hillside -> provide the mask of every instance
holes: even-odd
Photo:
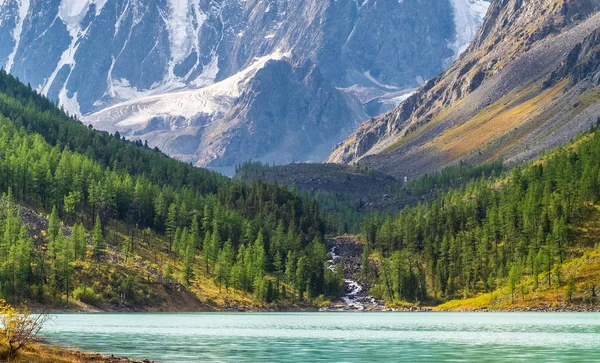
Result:
[[[547,274],[539,276],[537,283],[535,277],[525,276],[511,288],[510,286],[503,286],[494,291],[466,299],[452,300],[438,306],[438,310],[512,310],[535,311],[558,311],[562,310],[581,311],[599,311],[598,302],[600,274],[600,209],[597,204],[589,218],[583,223],[572,230],[573,247],[571,251],[571,259],[562,265],[560,272],[566,282],[559,286],[542,282],[554,278]]]
[[[367,121],[330,155],[328,162],[355,163],[390,172],[395,176],[413,178],[424,173],[463,161],[475,164],[502,158],[510,165],[533,159],[542,152],[566,143],[594,123],[598,115],[597,64],[598,30],[600,26],[599,3],[593,0],[544,1],[497,0],[493,2],[482,26],[470,47],[449,69],[425,84],[397,108],[382,116]]]
[[[13,302],[27,301],[54,307],[113,310],[192,310],[266,308],[308,306],[341,293],[340,279],[322,265],[326,257],[324,243],[325,223],[315,203],[305,202],[287,188],[258,182],[248,183],[230,180],[218,174],[174,160],[142,144],[126,141],[119,136],[92,130],[60,110],[49,101],[4,72],[0,72],[0,189],[3,202],[0,207],[0,297]]]
[[[363,279],[374,286],[369,293],[391,305],[414,304],[442,304],[439,309],[524,309],[553,310],[558,309],[597,310],[599,243],[598,227],[600,223],[599,206],[600,177],[599,170],[600,134],[596,125],[592,131],[566,147],[560,148],[534,162],[519,166],[500,176],[482,177],[458,188],[452,188],[430,202],[405,209],[396,215],[382,218],[372,218],[365,223],[364,237],[367,242],[363,250],[363,261],[371,261],[368,268],[363,268]]]
[[[374,214],[384,215],[397,212],[405,207],[417,205],[431,200],[450,189],[458,187],[483,176],[499,175],[504,169],[503,162],[499,161],[474,166],[463,163],[424,176],[418,179],[410,181],[399,180],[381,171],[358,165],[324,164],[310,163],[312,164],[297,163],[279,166],[270,166],[255,162],[245,163],[238,167],[235,178],[249,182],[258,181],[283,185],[299,190],[304,199],[317,201],[326,219],[328,232],[340,234],[361,232],[365,221]]]

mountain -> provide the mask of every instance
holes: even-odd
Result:
[[[295,160],[323,160],[335,144],[351,132],[360,120],[380,113],[396,105],[413,89],[440,72],[470,43],[490,3],[479,0],[335,0],[83,0],[1,0],[0,8],[0,65],[51,99],[56,100],[71,114],[90,116],[84,121],[107,130],[118,130],[128,138],[148,140],[151,146],[160,146],[165,152],[196,164],[224,167],[252,158],[279,163]],[[171,104],[166,108],[156,104],[157,96],[165,95]]]
[[[359,163],[389,172],[398,177],[413,177],[461,161],[476,163],[503,158],[509,165],[535,158],[540,152],[563,144],[595,123],[600,106],[600,92],[598,86],[598,34],[600,25],[599,0],[531,0],[494,0],[491,5],[484,22],[471,45],[449,69],[425,84],[398,107],[380,117],[369,119],[330,155],[328,162]]]
[[[84,118],[84,122],[92,124],[96,128],[113,132],[117,131],[131,138],[143,139],[172,156],[201,166],[208,165],[214,169],[221,167],[223,172],[229,172],[241,161],[255,157],[279,164],[288,163],[301,158],[305,160],[321,160],[333,147],[336,141],[342,139],[352,131],[349,125],[355,125],[363,114],[360,104],[331,85],[323,76],[315,65],[311,63],[295,68],[286,61],[283,54],[274,54],[258,59],[253,65],[225,80],[204,88],[142,98],[113,106]]]

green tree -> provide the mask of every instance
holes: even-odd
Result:
[[[575,281],[573,278],[570,278],[567,283],[566,290],[566,296],[567,300],[571,303],[573,298],[574,293],[577,291]]]
[[[183,266],[182,271],[183,276],[182,277],[184,282],[186,286],[190,286],[190,281],[193,277],[193,268],[195,256],[195,248],[192,242],[188,241],[185,254]]]
[[[515,264],[511,268],[508,277],[508,286],[511,296],[511,303],[514,304],[514,298],[515,292],[517,287],[520,282],[522,274],[520,267]]]
[[[95,224],[93,230],[92,235],[93,257],[95,261],[101,261],[105,258],[106,254],[107,246],[102,232],[101,221],[99,216],[97,216]]]
[[[310,263],[306,256],[301,256],[298,260],[297,264],[296,273],[296,290],[298,293],[299,300],[303,300],[306,292],[310,284]]]
[[[172,282],[173,278],[173,267],[171,262],[169,262],[166,267],[165,272],[164,279],[166,284],[168,285]]]
[[[172,249],[173,242],[177,228],[179,227],[177,222],[178,220],[178,212],[176,204],[172,203],[169,207],[167,216],[166,225],[166,232],[170,242],[169,247],[169,253]]]
[[[221,292],[221,287],[224,283],[227,291],[229,287],[229,280],[233,266],[234,261],[234,252],[231,240],[228,240],[225,244],[223,248],[220,252],[217,260],[216,271],[216,276],[218,280],[219,288],[219,292]]]

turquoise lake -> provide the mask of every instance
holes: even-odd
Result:
[[[557,361],[600,362],[600,313],[210,313],[188,314],[124,314],[55,314],[42,333],[53,344],[88,351],[140,359],[146,358],[161,362],[361,362],[385,361],[404,362],[504,362],[508,361],[539,362]]]

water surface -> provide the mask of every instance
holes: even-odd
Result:
[[[42,334],[55,344],[87,351],[137,358],[147,358],[161,362],[189,362],[210,361],[233,362],[368,362],[376,361],[437,362],[521,361],[525,362],[574,361],[600,361],[600,313],[251,313],[207,313],[203,314],[65,314],[55,315]]]

